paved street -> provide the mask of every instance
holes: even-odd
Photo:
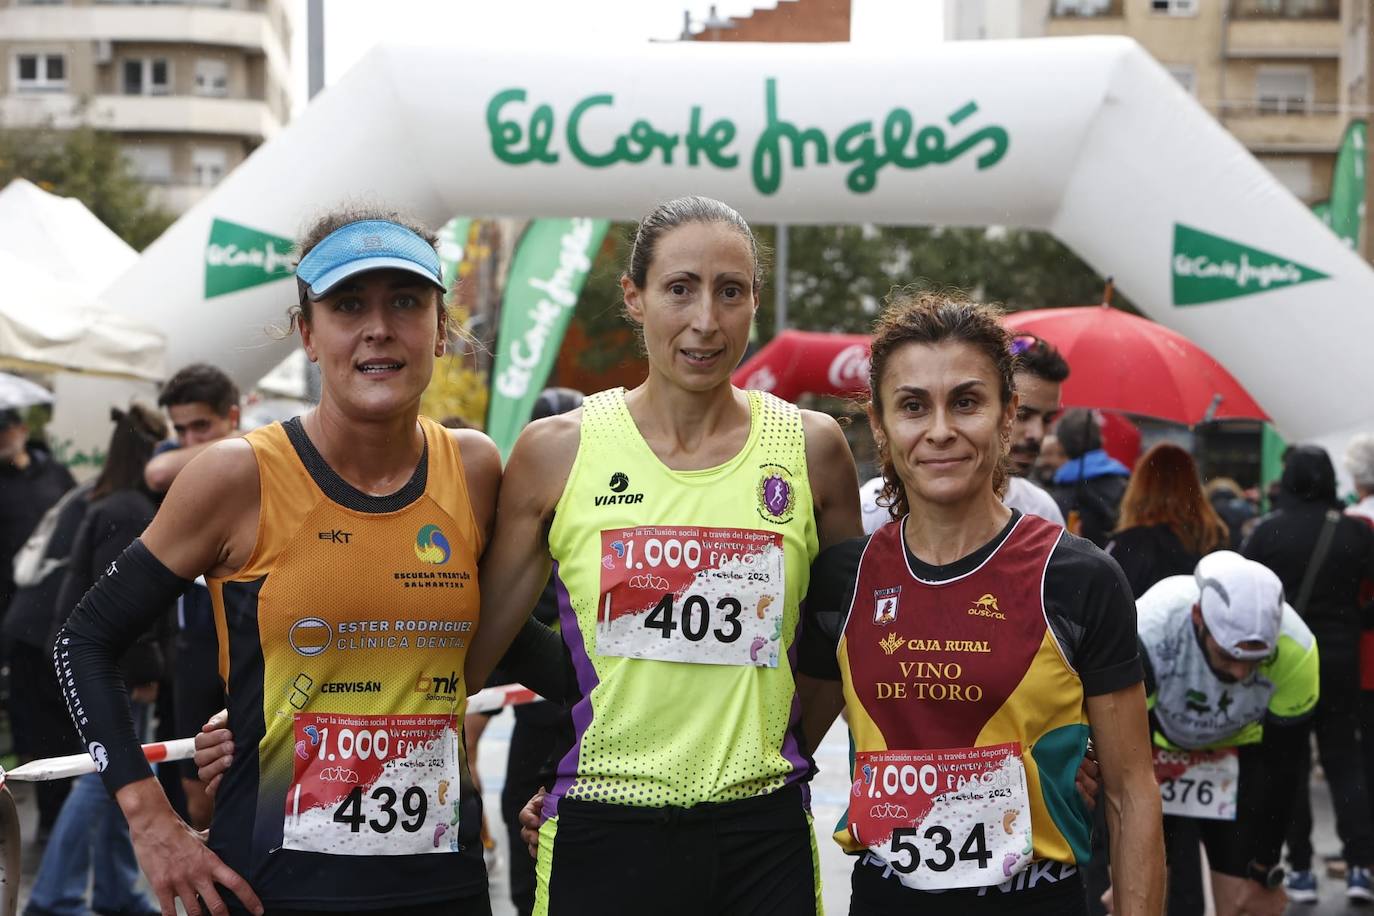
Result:
[[[827,912],[834,916],[847,912],[850,861],[840,853],[829,836],[830,829],[842,813],[849,785],[846,774],[848,746],[844,730],[837,724],[820,748],[817,760],[820,772],[813,786],[813,808],[822,860]],[[479,759],[488,811],[498,812],[512,718],[508,713],[494,718],[483,736]],[[1328,916],[1347,912],[1374,915],[1374,907],[1346,906],[1343,881],[1321,878],[1321,901],[1315,906],[1290,906],[1289,916]],[[1313,792],[1316,848],[1319,854],[1338,852],[1339,845],[1335,837],[1330,799],[1324,784],[1317,782]],[[503,841],[499,854],[503,862],[492,877],[493,916],[513,916],[514,911],[509,902],[504,863],[512,851],[504,848],[504,833],[494,824]],[[16,785],[16,797],[19,803],[26,836],[31,837],[36,813],[27,786]],[[25,899],[38,863],[38,852],[30,841],[24,847],[24,875],[21,884],[21,899]]]

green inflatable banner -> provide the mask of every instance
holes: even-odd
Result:
[[[609,221],[583,218],[539,219],[531,222],[517,246],[506,281],[493,367],[486,431],[506,458],[531,414],[532,407],[549,374],[593,260],[608,229]]]

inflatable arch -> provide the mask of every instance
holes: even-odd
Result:
[[[293,301],[288,241],[313,216],[346,199],[387,203],[438,225],[453,215],[636,217],[661,199],[690,192],[720,197],[757,222],[1006,225],[1049,230],[1119,285],[1149,316],[1197,340],[1232,370],[1290,438],[1340,438],[1374,417],[1368,396],[1374,389],[1374,272],[1265,170],[1131,39],[1101,38],[946,43],[906,53],[843,45],[653,44],[610,51],[379,46],[176,223],[106,292],[109,303],[168,332],[168,366],[206,358],[251,383],[287,353],[265,331]]]

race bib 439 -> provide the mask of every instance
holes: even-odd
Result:
[[[294,778],[286,796],[283,847],[334,855],[402,855],[457,851],[459,801],[458,729],[452,715],[359,715],[320,713],[297,713],[294,718],[295,750]]]
[[[1032,862],[1031,814],[1019,744],[1012,743],[978,748],[857,753],[849,809],[849,825],[852,836],[890,866],[903,884],[923,891],[1000,885]]]
[[[601,655],[708,664],[777,667],[781,651],[785,593],[782,534],[778,532],[686,526],[642,527],[603,530],[600,593],[596,625],[596,652]]]

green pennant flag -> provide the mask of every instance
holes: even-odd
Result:
[[[293,242],[289,239],[216,218],[212,223],[205,255],[205,298],[211,298],[293,276]]]
[[[529,418],[534,403],[548,378],[585,280],[609,226],[609,221],[583,218],[535,220],[530,224],[517,246],[505,284],[491,383],[486,432],[499,447],[504,461]]]
[[[1327,274],[1274,254],[1179,224],[1175,224],[1172,266],[1174,306],[1196,305],[1255,294],[1326,278]]]

